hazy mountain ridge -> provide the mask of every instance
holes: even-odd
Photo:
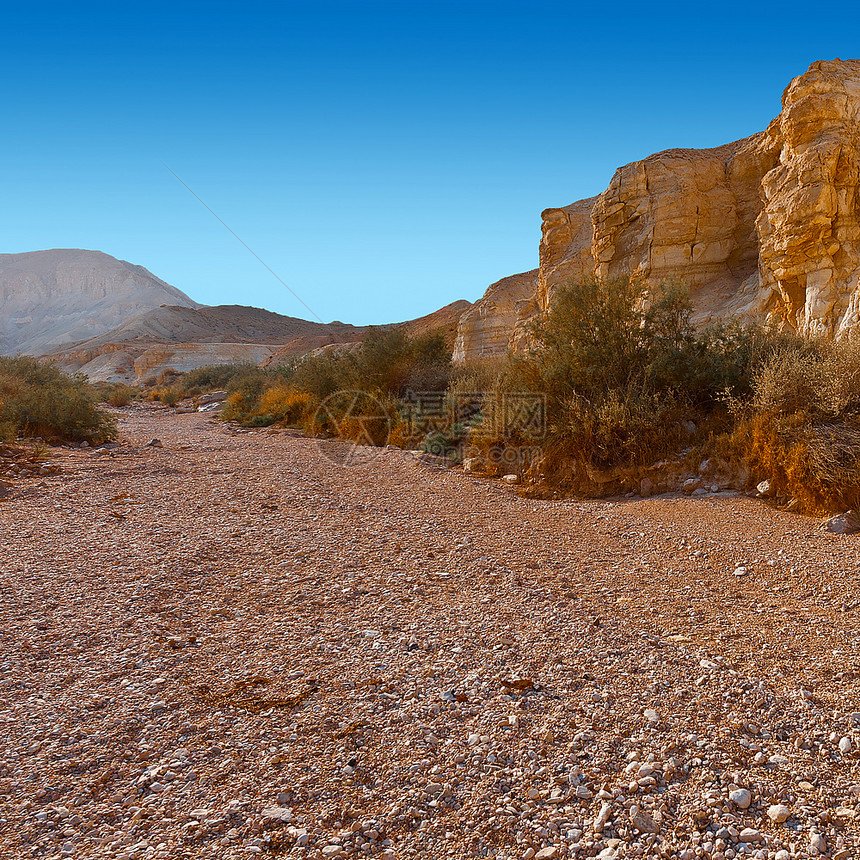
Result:
[[[97,251],[77,249],[53,249],[16,254],[0,254],[0,354],[25,353],[39,355],[70,341],[82,340],[96,336],[120,324],[129,317],[168,304],[197,309],[200,305],[185,294],[142,267]]]

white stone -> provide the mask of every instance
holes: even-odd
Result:
[[[740,788],[730,792],[729,797],[733,804],[740,809],[746,809],[750,806],[752,798],[750,791],[744,788]]]
[[[768,807],[767,814],[770,819],[775,823],[782,823],[788,819],[791,815],[791,811],[790,808],[782,804],[773,804]]]

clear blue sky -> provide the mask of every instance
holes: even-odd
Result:
[[[594,3],[377,0],[282,2],[44,2],[4,2],[0,81],[4,119],[0,138],[0,252],[18,252],[55,247],[90,247],[142,265],[202,302],[251,304],[297,316],[311,315],[164,167],[173,169],[323,320],[377,323],[420,316],[458,298],[477,299],[494,279],[536,267],[541,210],[601,192],[617,166],[669,147],[710,147],[760,131],[779,112],[782,89],[816,59],[857,56],[860,14],[851,3],[818,15],[814,3]]]

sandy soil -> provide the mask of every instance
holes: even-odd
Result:
[[[366,465],[347,468],[328,459],[315,441],[283,432],[236,432],[204,414],[177,415],[151,405],[121,409],[121,445],[105,451],[52,451],[62,473],[9,475],[14,492],[0,501],[0,840],[1,857],[228,858],[249,856],[426,858],[675,857],[853,857],[860,844],[860,592],[857,585],[860,538],[830,535],[819,524],[742,497],[658,498],[633,502],[538,501],[391,449]]]

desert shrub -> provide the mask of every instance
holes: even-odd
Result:
[[[549,469],[585,490],[598,472],[639,469],[731,425],[732,415],[725,402],[733,397],[741,403],[750,397],[753,374],[773,349],[773,335],[764,329],[724,323],[698,330],[691,324],[691,306],[685,290],[673,284],[650,288],[643,280],[631,277],[609,281],[591,277],[572,282],[557,290],[550,309],[533,324],[529,333],[530,347],[522,354],[509,356],[505,367],[490,377],[491,391],[482,408],[482,423],[473,438],[479,450],[510,446],[534,450],[535,427],[523,428],[520,415],[504,407],[506,397],[530,391],[545,398],[546,434],[540,443]],[[472,384],[475,373],[455,377],[455,387]]]
[[[106,403],[113,406],[120,407],[125,406],[141,397],[143,392],[140,388],[123,383],[96,382],[90,384],[90,389],[100,403]]]
[[[216,390],[226,390],[236,378],[255,374],[259,371],[265,373],[256,365],[249,362],[240,362],[231,364],[209,365],[186,372],[178,382],[182,397],[189,397]]]
[[[373,444],[387,444],[390,427],[397,426],[398,444],[410,444],[398,399],[411,390],[446,390],[451,358],[442,336],[432,335],[415,338],[398,329],[371,330],[360,348],[344,347],[306,356],[285,367],[267,370],[254,367],[237,372],[226,381],[227,400],[221,414],[223,418],[252,426],[263,426],[279,421],[301,425],[312,432],[356,440],[372,440]]]
[[[292,425],[305,424],[315,405],[315,400],[306,392],[299,391],[284,384],[277,383],[263,391],[259,398],[256,408],[257,414],[266,420],[268,424],[279,422]]]
[[[731,436],[735,456],[748,465],[753,482],[766,477],[777,496],[793,500],[794,509],[809,513],[818,513],[860,506],[860,343],[849,341],[831,342],[797,339],[787,345],[783,343],[758,369],[752,382],[753,396],[746,402],[733,404],[737,422]]]
[[[342,352],[329,352],[306,356],[295,368],[289,378],[290,385],[309,394],[317,401],[321,401],[338,391],[360,388],[357,364],[354,354],[347,350]]]
[[[122,383],[112,384],[106,394],[106,402],[115,407],[121,407],[129,405],[136,397],[138,393],[133,387]]]
[[[54,366],[25,356],[12,357],[0,357],[0,433],[8,438],[13,436],[40,437],[53,441],[106,441],[116,437],[116,428],[113,419],[98,407],[95,393],[82,376],[67,376]]]

